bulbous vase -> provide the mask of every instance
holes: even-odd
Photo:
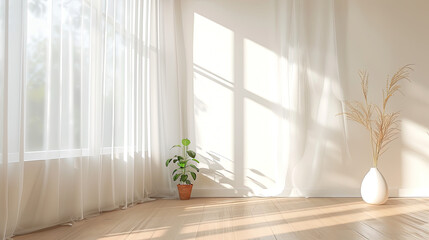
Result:
[[[383,204],[387,201],[388,197],[388,187],[386,182],[383,176],[376,167],[372,167],[369,171],[365,176],[362,182],[361,187],[361,194],[362,198],[366,203],[378,205]]]

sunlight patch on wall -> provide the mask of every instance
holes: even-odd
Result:
[[[233,82],[234,72],[234,33],[230,30],[198,14],[194,13],[194,32],[193,55],[194,63],[204,69],[230,82]]]
[[[278,99],[278,90],[279,86],[278,79],[278,56],[274,52],[248,39],[244,39],[244,88],[249,91],[263,98],[272,102],[276,102]]]
[[[401,136],[403,141],[406,146],[427,157],[429,156],[429,130],[428,128],[408,119],[403,119],[401,122]]]
[[[233,160],[234,152],[234,98],[233,94],[234,70],[234,33],[230,30],[194,12],[193,60],[194,84],[194,96],[195,126],[197,150],[203,158],[200,165],[203,177],[199,179],[212,187],[232,188],[234,176],[234,164]]]
[[[203,174],[216,182],[227,182],[233,178],[233,173],[234,165],[232,161],[234,152],[233,123],[233,94],[231,90],[227,88],[207,77],[198,73],[194,73],[194,87],[196,142],[198,143],[197,150],[206,160],[201,163],[200,167],[205,168],[211,171]]]
[[[427,182],[429,181],[429,177],[426,173],[429,169],[429,138],[428,131],[427,127],[421,125],[415,122],[408,119],[403,119],[401,123],[401,127],[402,135],[401,135],[405,150],[402,151],[402,186],[406,188],[407,187],[411,187],[415,188],[419,186],[422,187],[427,187]],[[426,172],[421,170],[426,169]]]

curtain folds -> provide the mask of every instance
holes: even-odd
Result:
[[[25,0],[19,1],[1,0],[0,81],[0,239],[83,218],[100,212],[129,206],[147,200],[151,196],[170,196],[172,192],[167,170],[162,167],[168,148],[180,139],[180,108],[178,79],[169,48],[176,44],[166,36],[174,27],[166,13],[174,10],[174,1],[147,0],[143,1],[123,0]]]
[[[283,146],[287,146],[284,153],[285,161],[283,176],[285,184],[282,195],[289,196],[335,196],[352,194],[349,189],[356,189],[350,185],[346,175],[336,173],[335,168],[346,166],[347,154],[343,119],[337,116],[343,111],[341,101],[344,99],[339,75],[336,39],[334,1],[317,2],[309,1],[289,0],[291,1],[278,1],[279,10],[278,14],[280,43],[280,54],[281,106],[289,111],[282,116],[287,116],[282,124],[285,136]],[[338,179],[345,179],[338,183]]]

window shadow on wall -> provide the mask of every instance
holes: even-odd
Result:
[[[298,113],[286,107],[283,102],[288,96],[282,95],[283,80],[279,76],[280,43],[276,31],[276,16],[258,16],[262,12],[275,12],[275,2],[260,5],[263,9],[258,11],[258,2],[250,8],[237,3],[213,4],[194,3],[192,15],[192,78],[196,140],[198,152],[204,160],[201,165],[203,172],[196,185],[197,196],[215,196],[292,195],[291,189],[311,186],[325,179],[316,194],[325,194],[330,191],[325,187],[339,182],[346,183],[338,188],[353,187],[344,195],[357,193],[362,176],[356,177],[356,172],[348,161],[348,152],[337,145],[338,139],[344,138],[339,126],[329,126],[315,118],[308,118],[308,108]],[[303,144],[318,144],[316,153],[302,150],[296,155],[310,160],[305,162],[297,160],[290,161],[290,152],[296,149],[288,149],[290,139],[287,130],[293,128],[297,119],[304,121],[301,126],[312,126],[304,131]],[[321,170],[322,166],[331,172],[325,174]],[[315,70],[311,74],[316,75],[319,73]],[[322,135],[327,137],[321,141]],[[299,196],[304,192],[297,192]],[[317,160],[314,164],[311,159]],[[291,120],[291,114],[295,119]]]

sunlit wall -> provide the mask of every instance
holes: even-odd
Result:
[[[332,109],[341,108],[341,101],[315,102],[311,100],[306,104],[317,104],[320,110],[313,118],[315,128],[307,130],[309,136],[328,131],[332,137],[323,142],[323,152],[311,151],[302,153],[306,159],[319,158],[313,163],[309,161],[300,166],[291,166],[291,153],[300,149],[288,149],[290,139],[286,138],[290,124],[287,113],[298,109],[285,108],[282,84],[289,84],[281,81],[279,29],[276,21],[278,1],[252,0],[218,1],[182,0],[181,5],[187,72],[188,106],[192,120],[188,126],[191,137],[195,137],[197,151],[202,159],[200,166],[202,171],[195,185],[194,196],[298,196],[307,195],[302,192],[287,191],[299,184],[312,187],[305,190],[313,196],[359,196],[361,180],[371,166],[370,153],[367,133],[358,125],[347,121],[343,127]],[[391,196],[428,196],[429,168],[429,153],[424,146],[429,143],[428,126],[429,115],[424,113],[429,104],[427,97],[429,89],[427,78],[429,74],[429,47],[425,43],[429,42],[429,32],[424,26],[429,20],[427,13],[429,4],[418,0],[415,5],[384,0],[374,3],[367,1],[335,0],[335,11],[340,80],[341,86],[328,81],[314,89],[310,88],[306,92],[314,95],[331,93],[311,92],[317,89],[332,89],[343,94],[345,99],[360,99],[361,95],[357,71],[366,68],[370,73],[370,100],[377,103],[381,97],[379,93],[387,76],[404,64],[414,63],[416,69],[412,76],[413,82],[404,87],[405,96],[395,95],[392,110],[402,110],[402,134],[380,161],[380,169],[388,181]],[[317,79],[318,69],[308,73]],[[309,137],[306,144],[315,144]],[[387,5],[389,11],[384,11]]]

